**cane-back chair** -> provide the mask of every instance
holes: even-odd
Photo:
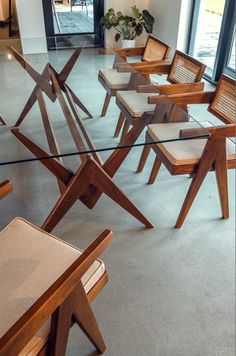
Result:
[[[215,170],[222,211],[222,215],[224,219],[229,218],[228,196],[227,169],[236,168],[235,143],[228,138],[235,136],[236,100],[235,81],[223,74],[214,92],[203,92],[174,95],[170,97],[177,105],[188,104],[202,104],[209,103],[208,111],[224,122],[229,125],[212,127],[211,123],[207,122],[197,123],[193,121],[176,123],[155,124],[149,125],[145,139],[149,142],[172,139],[178,137],[179,133],[181,137],[194,136],[195,138],[185,141],[179,141],[160,144],[150,145],[156,154],[156,157],[148,183],[153,184],[159,171],[162,162],[172,175],[191,174],[193,178],[182,208],[175,226],[180,229],[206,175],[210,171]],[[142,170],[145,164],[147,156],[144,148],[139,164],[138,172]],[[160,104],[166,101],[165,97],[161,96],[158,98],[151,98],[151,101]],[[196,137],[204,134],[209,134],[205,137],[199,138]]]
[[[118,63],[122,58],[125,62],[128,57],[141,57],[141,62],[147,62],[152,63],[156,61],[162,60],[166,60],[170,51],[170,47],[165,43],[161,41],[157,38],[153,36],[149,35],[147,40],[145,46],[141,46],[133,48],[124,48],[116,49],[115,52],[117,56],[112,69],[99,69],[98,79],[106,91],[106,95],[101,115],[103,117],[106,115],[109,104],[112,97],[115,97],[118,90],[132,90],[135,84],[131,80],[131,73],[124,73],[118,72],[116,68]]]
[[[152,85],[140,86],[138,90],[122,91],[117,91],[116,102],[117,104],[123,114],[123,120],[125,117],[125,124],[123,129],[122,138],[126,135],[131,125],[138,125],[142,121],[147,120],[148,117],[151,117],[151,121],[157,122],[164,117],[163,112],[160,117],[160,107],[147,101],[150,95],[155,97],[158,94],[163,94],[167,95],[199,91],[204,89],[204,84],[201,80],[205,70],[206,66],[197,60],[186,54],[176,50],[173,60],[171,64],[166,64],[164,61],[157,64],[152,64],[141,67],[135,65],[130,65],[141,74],[167,74],[167,81],[171,84],[157,85]],[[118,122],[119,128],[122,126],[120,121]],[[183,107],[186,111],[186,106]]]
[[[105,345],[92,310],[90,303],[107,282],[108,276],[103,262],[97,259],[111,241],[112,234],[108,229],[94,241],[85,252],[74,247],[34,226],[21,218],[15,218],[5,229],[0,232],[0,248],[2,252],[0,256],[1,278],[0,301],[0,356],[53,355],[65,355],[69,331],[74,322],[78,324],[94,345],[99,353],[104,353]]]

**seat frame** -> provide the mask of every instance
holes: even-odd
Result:
[[[90,304],[108,281],[108,275],[106,271],[90,291],[87,295],[81,281],[82,276],[106,248],[111,243],[112,235],[111,231],[105,230],[76,260],[35,303],[0,339],[0,356],[18,355],[46,322],[51,318],[51,328],[48,341],[37,355],[65,355],[70,327],[76,322],[96,348],[99,353],[103,353],[106,347]]]

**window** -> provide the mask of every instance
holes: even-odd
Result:
[[[235,56],[235,50],[236,52],[235,43],[235,29],[234,31],[234,35],[229,56],[227,64],[228,67],[234,70],[236,69]]]
[[[188,50],[189,54],[203,62],[207,66],[206,71],[206,76],[213,81],[217,81],[222,73],[223,72],[235,76],[235,33],[234,24],[235,0],[193,0],[193,11],[190,36]]]

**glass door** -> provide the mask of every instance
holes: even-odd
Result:
[[[71,43],[76,46],[76,38],[80,41],[83,39],[91,42],[91,45],[101,45],[103,41],[103,35],[101,32],[99,22],[104,13],[104,0],[43,0],[46,33],[48,37],[56,37],[57,47],[60,42],[65,44]],[[49,47],[53,47],[55,41],[51,40],[49,42]]]
[[[57,34],[73,34],[90,33],[94,33],[94,9],[93,0],[51,0],[52,2],[53,11],[54,33]]]

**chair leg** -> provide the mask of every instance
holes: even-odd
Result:
[[[158,157],[159,156],[156,156],[152,169],[149,179],[147,184],[152,184],[154,183],[161,166],[162,162],[161,161]]]
[[[151,150],[151,145],[145,145],[143,148],[143,149],[140,159],[136,172],[139,173],[141,173],[142,172],[145,165],[148,157]]]
[[[217,153],[217,157],[215,163],[215,171],[217,182],[218,191],[221,205],[222,216],[224,220],[229,218],[229,212],[228,191],[228,184],[227,169],[227,165],[225,149],[225,143],[221,144],[221,149],[220,146]]]
[[[98,352],[102,354],[105,351],[106,347],[95,317],[83,286],[81,282],[80,282],[79,286],[74,294],[74,303],[75,307],[73,311],[73,316],[76,322],[96,348]]]
[[[130,128],[130,125],[128,121],[127,120],[126,118],[124,125],[121,136],[121,138],[120,142],[122,142],[128,133]]]
[[[214,161],[215,157],[215,151],[216,147],[215,147],[214,143],[208,142],[205,147],[204,152],[200,161],[198,167],[197,171],[193,178],[187,194],[182,207],[178,218],[175,225],[175,228],[180,228],[183,224],[186,217],[200,188],[201,185],[204,180],[206,175],[210,169],[211,166]]]
[[[106,115],[109,104],[110,104],[111,96],[110,94],[106,93],[106,95],[104,103],[102,110],[101,117],[104,117]]]
[[[52,316],[51,327],[51,331],[48,343],[48,350],[47,354],[51,355],[60,356],[64,356],[66,353],[68,338],[71,325],[72,315],[72,308],[74,301],[71,295],[57,310]]]
[[[119,118],[117,124],[114,134],[114,136],[112,137],[117,138],[119,136],[121,129],[125,121],[125,116],[123,112],[120,112]]]

